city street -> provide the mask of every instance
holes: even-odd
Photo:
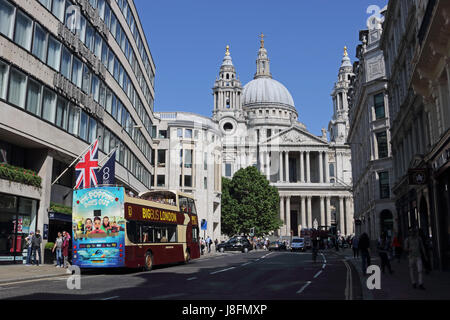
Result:
[[[158,267],[150,272],[138,272],[133,270],[97,271],[82,272],[80,290],[67,290],[67,276],[0,284],[0,299],[84,299],[107,300],[146,299],[179,300],[272,300],[333,299],[338,300],[361,299],[361,289],[357,272],[343,258],[333,254],[319,254],[315,264],[311,259],[311,253],[255,251],[246,254],[230,252],[222,254],[214,254],[192,261],[187,265],[177,265]]]

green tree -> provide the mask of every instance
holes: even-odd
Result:
[[[255,227],[255,234],[259,236],[279,228],[283,224],[279,218],[279,196],[278,191],[275,187],[271,186],[265,176],[260,173],[254,166],[251,166],[236,172],[232,179],[223,178],[222,183],[222,196],[221,213],[222,231],[229,236],[242,233],[248,234],[251,228]]]

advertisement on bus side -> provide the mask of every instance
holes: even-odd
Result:
[[[72,215],[73,228],[72,232],[73,236],[73,264],[83,268],[110,267],[123,267],[125,259],[125,221],[123,213],[124,211],[124,189],[117,187],[100,187],[95,188],[76,190],[73,193],[73,210]]]

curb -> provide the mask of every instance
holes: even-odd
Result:
[[[48,274],[44,275],[40,275],[26,278],[20,278],[4,280],[0,280],[0,285],[13,282],[26,282],[26,281],[42,279],[60,277],[65,276],[70,274]]]

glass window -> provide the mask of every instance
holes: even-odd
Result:
[[[95,35],[95,44],[94,53],[99,59],[101,58],[102,44],[102,40],[101,36],[97,33]]]
[[[57,101],[56,120],[56,125],[61,128],[65,130],[67,129],[67,121],[68,105],[67,101],[63,99],[58,97]]]
[[[227,163],[225,165],[225,176],[227,177],[231,177],[231,164]]]
[[[0,33],[4,34],[6,36],[11,39],[12,38],[13,26],[13,17],[15,8],[8,2],[4,0],[0,0]]]
[[[117,99],[115,95],[113,93],[112,98],[112,109],[111,113],[112,117],[116,119],[117,117]]]
[[[89,131],[88,142],[93,143],[97,137],[97,123],[95,119],[90,117],[89,118]]]
[[[91,82],[90,84],[91,78],[91,73],[89,69],[86,65],[83,65],[83,81],[82,90],[87,94],[89,94],[91,91]]]
[[[40,110],[42,86],[38,83],[30,79],[29,78],[28,84],[28,88],[27,103],[26,110],[31,112],[36,115],[40,115]]]
[[[191,168],[192,166],[192,150],[188,149],[186,150],[185,151],[185,165],[184,163],[185,168]]]
[[[105,8],[105,0],[98,0],[97,8],[98,8],[101,19],[104,20]]]
[[[73,57],[72,70],[72,82],[80,88],[82,87],[82,64],[77,58]]]
[[[110,151],[110,131],[105,128],[104,132],[104,136],[103,147],[104,152],[108,154]]]
[[[110,114],[112,114],[112,95],[111,91],[107,88],[106,89],[106,111]]]
[[[68,129],[69,133],[76,135],[78,135],[78,130],[80,114],[80,109],[77,107],[73,105],[70,105],[69,109],[68,122]]]
[[[121,124],[122,120],[122,104],[118,99],[117,104],[117,117],[115,117],[119,124]]]
[[[35,27],[35,29],[33,43],[33,54],[38,57],[41,61],[45,62],[46,60],[46,52],[47,34],[36,22]]]
[[[72,33],[76,34],[79,21],[78,17],[76,16],[79,16],[79,7],[74,5],[71,1],[67,0],[66,2],[65,15],[65,25],[66,25],[68,29],[72,31]]]
[[[92,74],[91,83],[91,92],[95,101],[98,102],[99,100],[99,81],[97,76],[93,75]]]
[[[102,44],[102,54],[101,58],[102,62],[107,69],[108,66],[108,49],[109,51],[106,41],[103,41]]]
[[[54,69],[58,71],[60,70],[60,66],[61,48],[61,43],[55,39],[51,36],[49,36],[48,49],[47,64]]]
[[[380,132],[376,134],[377,141],[378,147],[378,156],[379,158],[383,158],[388,157],[388,152],[387,135],[385,131],[384,132]]]
[[[42,113],[42,117],[46,120],[52,123],[56,122],[55,121],[56,109],[56,94],[46,88],[44,88],[43,92]]]
[[[38,1],[42,3],[40,4],[42,4],[49,10],[51,10],[51,0],[40,0]]]
[[[183,136],[182,130],[183,129],[179,128],[177,130],[177,137],[179,137],[179,138]]]
[[[81,110],[80,125],[79,135],[81,139],[86,140],[87,138],[87,133],[88,117],[86,113],[82,111]]]
[[[104,83],[102,82],[104,81],[100,81],[100,85],[99,100],[99,104],[103,107],[105,107],[106,93],[106,88]]]
[[[71,74],[72,68],[71,64],[72,56],[65,46],[63,46],[62,55],[61,68],[61,72],[67,79],[71,79]]]
[[[379,175],[379,179],[380,195],[380,199],[387,199],[390,197],[389,178],[389,172],[380,172]]]
[[[8,101],[13,104],[22,108],[24,108],[25,104],[26,76],[14,69],[11,69],[10,76],[10,82],[8,96]]]
[[[9,69],[8,65],[5,64],[0,61],[0,99],[5,99],[6,93],[7,84],[8,78],[8,69]]]
[[[63,0],[53,0],[52,13],[62,22],[64,22],[64,17],[65,1]]]
[[[385,116],[385,112],[384,95],[385,94],[381,93],[374,96],[374,104],[376,119],[384,118]]]
[[[108,27],[109,29],[110,27],[110,21],[111,9],[108,3],[106,1],[105,6],[105,8],[104,21]]]
[[[79,15],[80,23],[80,27],[76,32],[80,40],[84,43],[85,43],[86,33],[86,20],[84,16],[83,15]]]
[[[88,23],[87,22],[86,31],[85,44],[89,50],[93,52],[94,42],[94,31],[92,26]]]
[[[30,50],[31,46],[32,32],[32,20],[25,15],[25,14],[18,10],[17,12],[16,19],[16,24],[14,36],[14,42],[21,46],[27,50]]]
[[[114,13],[111,10],[111,16],[110,31],[113,36],[115,36],[116,32],[116,25],[117,19]]]
[[[188,138],[192,138],[192,129],[185,129],[185,137]]]

